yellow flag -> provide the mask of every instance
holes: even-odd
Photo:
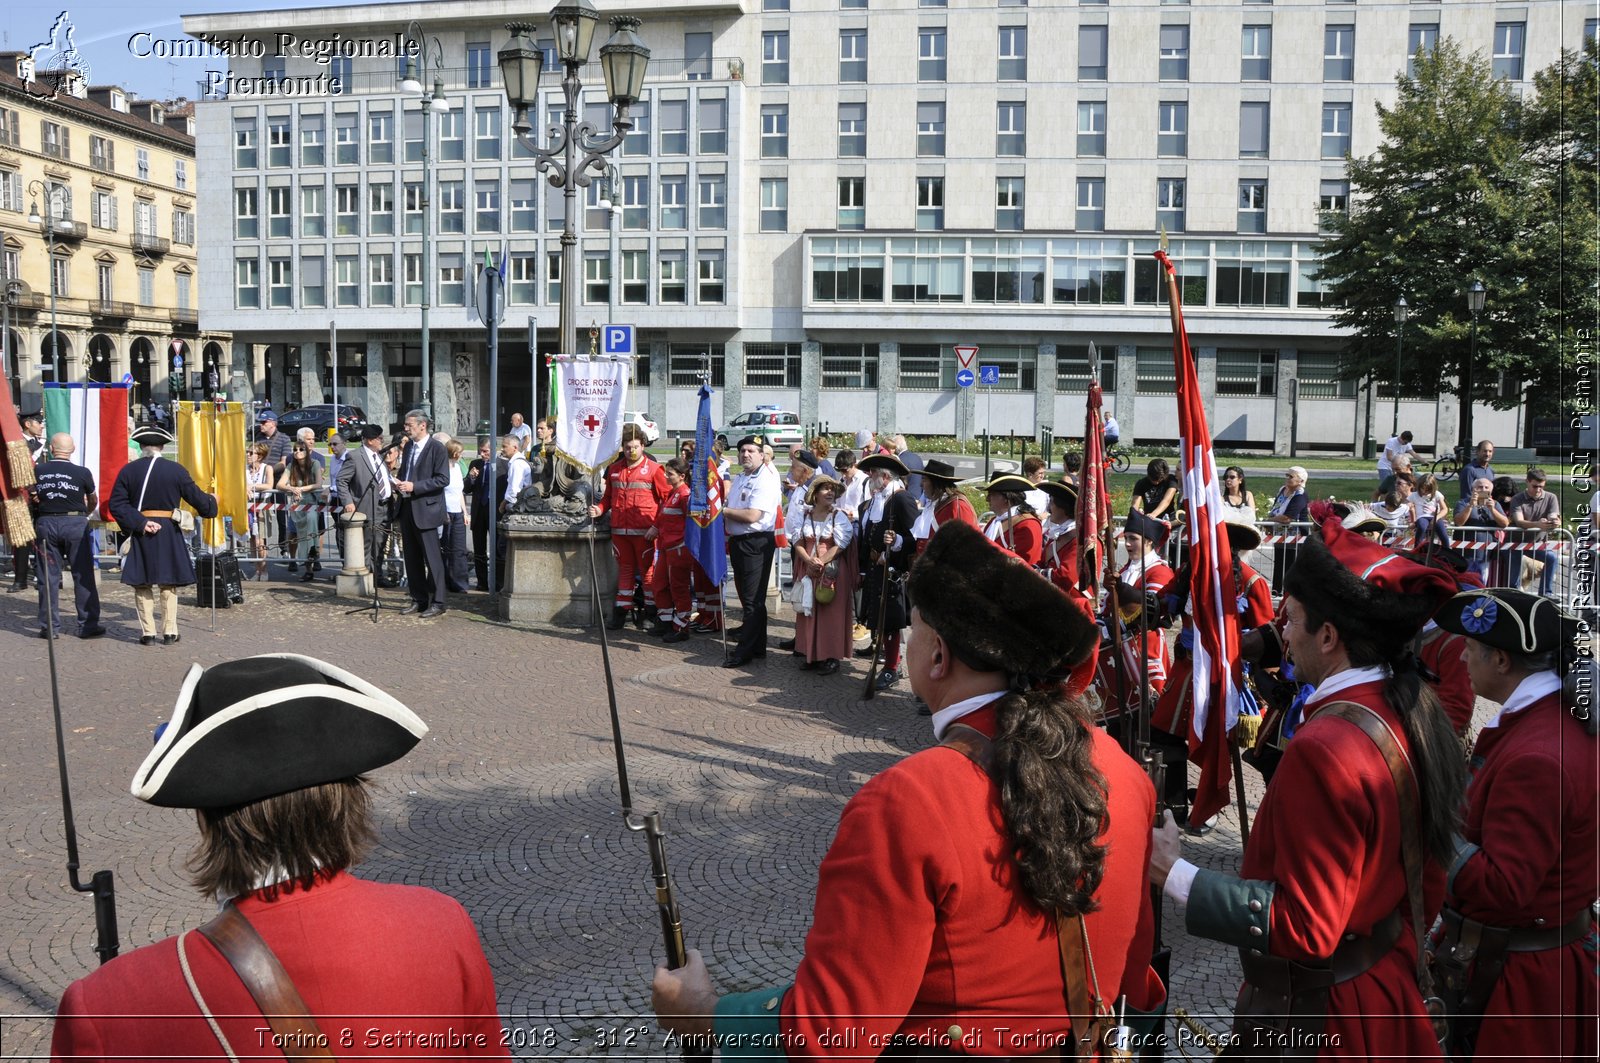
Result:
[[[246,416],[240,403],[224,403],[219,417],[215,403],[174,403],[176,410],[175,424],[178,443],[178,460],[190,473],[197,485],[218,498],[218,519],[201,521],[204,542],[214,549],[227,545],[223,518],[232,518],[235,531],[247,528],[248,496],[246,483],[245,434]]]

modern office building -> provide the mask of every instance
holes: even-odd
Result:
[[[213,180],[203,190],[200,258],[207,275],[234,279],[203,291],[204,318],[235,334],[234,363],[273,401],[326,401],[333,382],[378,421],[421,400],[420,305],[429,293],[432,400],[444,426],[463,432],[489,416],[486,333],[472,311],[472,277],[486,250],[507,263],[497,424],[543,401],[530,349],[555,350],[560,284],[582,284],[579,325],[623,322],[638,326],[637,403],[674,432],[692,427],[698,379],[708,373],[724,415],[772,402],[833,427],[924,433],[1080,432],[1090,343],[1126,440],[1174,438],[1170,322],[1151,253],[1164,230],[1181,273],[1189,327],[1218,440],[1229,446],[1356,448],[1364,432],[1386,435],[1392,406],[1336,379],[1341,342],[1316,281],[1320,211],[1346,205],[1345,153],[1370,154],[1380,141],[1375,104],[1389,101],[1412,52],[1457,37],[1518,87],[1593,29],[1572,4],[1299,0],[1127,4],[1056,0],[610,0],[600,15],[637,14],[653,56],[633,129],[613,158],[616,181],[588,187],[579,222],[581,276],[559,276],[562,202],[514,136],[497,60],[509,20],[537,19],[546,72],[534,128],[542,138],[563,109],[545,7],[465,0],[187,16],[187,32],[233,42],[231,95],[197,105],[199,160]],[[442,113],[400,91],[396,41],[412,18],[442,46]],[[1402,402],[1401,418],[1423,444],[1455,438],[1457,403],[1428,396]],[[583,116],[601,128],[611,121],[598,62],[584,68]],[[958,388],[956,346],[975,345],[998,384]],[[1525,435],[1520,413],[1477,411],[1482,432],[1508,441]]]
[[[44,383],[133,379],[135,404],[171,398],[211,359],[226,366],[229,336],[200,327],[197,199],[199,187],[190,109],[136,98],[117,86],[89,86],[72,70],[38,71],[26,53],[0,53],[0,276],[6,316],[5,373],[14,396],[25,406],[38,406]]]

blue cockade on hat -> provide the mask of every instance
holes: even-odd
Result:
[[[1466,632],[1476,635],[1481,635],[1491,630],[1495,625],[1498,615],[1498,603],[1492,598],[1484,596],[1475,598],[1462,610],[1461,623]]]

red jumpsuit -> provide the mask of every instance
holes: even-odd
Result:
[[[690,494],[688,483],[683,483],[672,489],[659,510],[655,525],[658,534],[653,541],[656,551],[656,559],[650,587],[660,620],[680,628],[687,626],[692,616],[692,574],[696,566],[684,542],[684,529]]]
[[[1435,690],[1458,735],[1464,735],[1472,720],[1476,699],[1463,655],[1465,637],[1431,625],[1419,637],[1415,653],[1424,670],[1424,677]]]
[[[647,455],[630,467],[622,458],[614,462],[606,469],[606,489],[598,505],[602,515],[610,514],[612,545],[618,568],[615,606],[626,611],[633,607],[636,580],[648,589],[652,586],[653,546],[645,537],[647,531],[654,526],[661,503],[670,493],[662,467]]]
[[[1596,741],[1554,692],[1480,732],[1472,756],[1473,776],[1467,792],[1463,836],[1480,848],[1452,873],[1447,903],[1465,917],[1497,927],[1553,929],[1564,926],[1593,900],[1599,847],[1595,793],[1600,792],[1600,762]],[[1600,989],[1596,968],[1597,932],[1592,925],[1586,936],[1567,945],[1541,951],[1506,951],[1503,971],[1485,1009],[1473,1060],[1497,1063],[1531,1059],[1593,1060],[1597,1057],[1596,1010]]]

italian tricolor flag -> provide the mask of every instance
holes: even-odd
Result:
[[[115,477],[129,460],[128,410],[130,389],[128,385],[91,384],[45,384],[46,438],[60,432],[68,432],[77,446],[72,461],[87,468],[95,477],[102,519],[111,520],[107,505]]]

